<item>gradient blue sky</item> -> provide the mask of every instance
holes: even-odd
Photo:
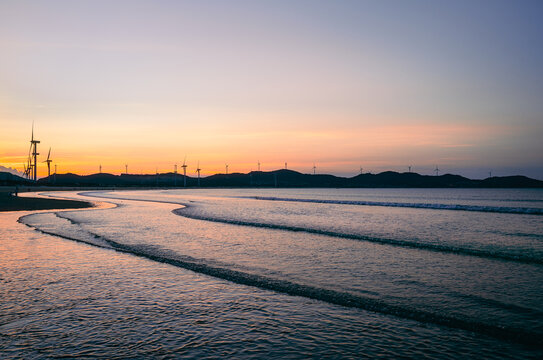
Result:
[[[436,164],[444,171],[482,179],[491,171],[496,175],[522,174],[543,179],[543,1],[469,1],[13,1],[0,1],[0,165],[21,168],[26,158],[31,124],[34,119],[43,155],[50,145],[60,172],[94,173],[101,162],[105,172],[120,173],[128,162],[131,172],[169,171],[186,156],[192,169],[199,159],[206,174],[224,170],[224,163],[230,163],[230,171],[255,171],[259,159],[264,171],[282,167],[286,160],[291,168],[308,173],[315,162],[320,172],[354,176],[360,167],[373,172],[388,170],[405,171],[410,164],[416,172],[430,174]]]

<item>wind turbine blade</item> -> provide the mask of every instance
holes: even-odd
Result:
[[[48,162],[50,158],[51,148],[51,147],[50,147],[47,158],[47,160]]]

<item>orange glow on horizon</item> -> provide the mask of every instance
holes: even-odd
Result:
[[[287,161],[289,169],[310,173],[314,162],[320,173],[357,173],[360,166],[377,171],[393,168],[399,164],[418,164],[426,167],[439,162],[443,167],[450,161],[460,161],[469,166],[472,161],[469,149],[476,145],[507,134],[510,128],[503,126],[440,125],[421,123],[411,125],[397,124],[375,125],[349,129],[303,131],[298,129],[244,132],[235,129],[208,136],[200,132],[183,142],[183,146],[174,146],[169,140],[160,144],[160,133],[150,133],[142,138],[135,133],[130,134],[129,140],[122,139],[116,144],[101,144],[95,147],[90,146],[91,140],[83,140],[78,147],[73,138],[64,139],[54,138],[49,141],[45,136],[37,136],[42,142],[39,146],[38,177],[47,176],[47,167],[44,163],[49,144],[53,142],[51,174],[57,164],[58,173],[75,173],[83,175],[98,173],[100,164],[104,173],[120,174],[125,172],[125,164],[128,164],[128,172],[134,174],[148,174],[174,172],[174,165],[178,164],[178,173],[182,173],[183,158],[187,156],[187,176],[196,176],[196,165],[199,160],[203,176],[225,172],[225,164],[229,164],[229,173],[257,170],[259,160],[263,171],[282,169]],[[15,168],[21,172],[26,161],[26,154],[13,148],[23,149],[27,145],[24,141],[20,144],[13,141],[0,147],[0,165]],[[135,146],[132,141],[136,138],[146,146]],[[455,158],[450,156],[451,151],[459,153]]]

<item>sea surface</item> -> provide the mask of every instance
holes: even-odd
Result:
[[[535,358],[543,358],[543,190],[527,189],[180,189],[166,190],[53,192],[41,195],[100,202],[98,208],[66,211],[12,212],[0,214],[0,358],[104,357],[109,358],[370,358]]]

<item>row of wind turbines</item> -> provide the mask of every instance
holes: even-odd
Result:
[[[183,186],[186,187],[187,176],[186,174],[188,165],[186,163],[186,155],[183,162],[183,165],[180,166],[183,170]],[[200,178],[201,172],[200,163],[198,160],[198,164],[195,172],[197,175],[198,182],[198,186],[200,186]],[[177,177],[178,168],[177,164],[174,164],[174,173]],[[128,164],[125,164],[125,174],[128,175]],[[99,168],[99,173],[102,173],[102,166],[100,163]],[[176,176],[175,179],[175,186],[177,186],[177,178]],[[228,165],[226,165],[226,170],[228,173]],[[156,170],[156,175],[158,175],[158,167]]]
[[[37,157],[39,154],[37,148],[37,144],[41,144],[39,140],[34,139],[34,123],[32,123],[32,133],[30,143],[30,147],[28,152],[27,163],[24,164],[24,174],[27,179],[37,181]],[[49,178],[51,175],[51,164],[53,161],[51,158],[51,146],[48,152],[47,159],[42,162],[47,164],[48,174]],[[183,186],[186,187],[187,178],[186,174],[187,170],[186,155],[181,166],[183,170]],[[198,160],[196,171],[198,181],[198,185],[200,185],[200,176],[201,172],[200,163]],[[436,165],[434,172],[436,176],[439,176],[440,168]],[[317,166],[313,162],[313,175],[316,175]],[[225,163],[225,174],[228,175],[229,165]],[[261,164],[258,160],[257,165],[258,171],[261,171]],[[125,164],[125,173],[128,174],[128,164]],[[177,176],[177,163],[174,166],[174,172]],[[99,173],[102,173],[102,166],[100,163],[99,168]],[[286,161],[283,168],[288,169],[288,165]],[[363,168],[360,166],[360,174],[363,174]],[[57,166],[55,163],[55,175],[57,172]],[[411,172],[411,166],[408,166],[408,172]],[[155,173],[158,175],[158,168]],[[490,173],[490,177],[492,177],[491,172]]]

